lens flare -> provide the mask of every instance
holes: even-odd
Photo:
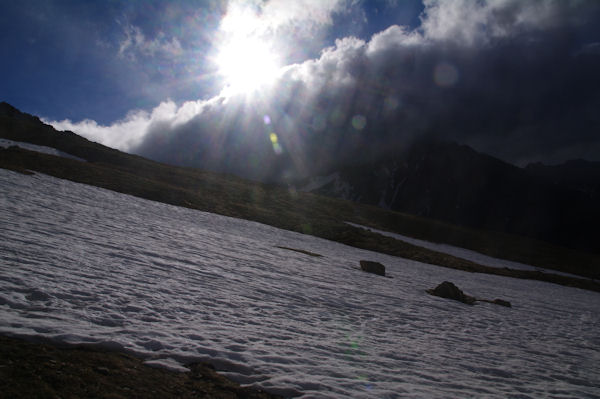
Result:
[[[278,137],[276,133],[272,132],[269,135],[269,139],[272,145],[274,153],[278,155],[282,154],[283,150],[282,146],[280,145]]]
[[[449,87],[453,86],[457,83],[459,75],[458,71],[455,66],[444,62],[437,65],[434,70],[434,75],[433,77],[436,84],[441,87]]]
[[[352,118],[351,123],[354,128],[355,129],[360,131],[360,130],[364,129],[367,123],[366,117],[362,115],[358,114],[360,115],[356,115]]]

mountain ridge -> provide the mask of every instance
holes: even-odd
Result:
[[[566,161],[560,164],[552,165],[548,165],[541,163],[533,163],[526,166],[525,169],[530,175],[535,176],[551,184],[567,187],[584,193],[594,200],[600,198],[600,162],[589,161],[582,159],[575,159]]]
[[[597,251],[600,246],[600,235],[595,227],[600,223],[600,213],[595,205],[594,198],[571,185],[557,183],[548,178],[531,172],[531,168],[520,168],[483,153],[479,153],[468,146],[450,142],[434,141],[419,141],[398,155],[375,162],[355,165],[340,169],[330,176],[336,176],[306,190],[317,194],[339,197],[392,210],[443,221],[458,225],[522,235],[589,251]]]

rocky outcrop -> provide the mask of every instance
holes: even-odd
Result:
[[[381,276],[385,276],[385,266],[378,262],[362,260],[360,262],[361,270],[365,271],[366,272],[376,274]]]
[[[485,302],[507,307],[512,307],[510,302],[505,300],[499,299],[490,300],[484,299],[478,299],[474,297],[467,295],[455,285],[451,282],[445,281],[433,289],[426,290],[426,292],[432,295],[440,297],[454,300],[459,301],[466,304],[473,305],[478,301]]]

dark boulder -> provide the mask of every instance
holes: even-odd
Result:
[[[475,298],[465,294],[456,286],[451,282],[445,281],[437,286],[436,288],[427,290],[429,294],[440,297],[454,300],[462,302],[466,304],[472,305],[476,302]]]
[[[490,303],[496,304],[502,306],[508,307],[512,307],[510,302],[505,300],[499,299],[495,299]]]
[[[369,261],[363,260],[361,260],[360,263],[361,269],[366,272],[376,274],[381,276],[385,276],[385,266],[378,262]]]
[[[471,305],[475,304],[475,302],[485,302],[507,307],[512,307],[511,303],[508,301],[500,299],[489,300],[487,299],[478,299],[474,297],[464,294],[457,286],[450,282],[446,281],[437,286],[435,289],[426,290],[426,292],[432,295],[455,300]]]

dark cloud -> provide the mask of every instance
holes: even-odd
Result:
[[[224,95],[210,100],[173,106],[170,112],[148,114],[142,132],[128,150],[163,161],[226,171],[261,180],[282,180],[315,173],[324,173],[342,163],[357,162],[397,151],[417,137],[432,136],[467,143],[479,150],[518,164],[534,161],[556,162],[571,158],[600,159],[600,147],[598,107],[600,103],[600,57],[596,49],[600,36],[595,23],[599,15],[596,2],[528,1],[504,0],[447,2],[427,0],[421,27],[414,30],[394,25],[365,41],[351,37],[338,40],[334,47],[323,50],[319,58],[287,67],[271,86],[253,94]],[[129,122],[125,120],[105,129]]]

